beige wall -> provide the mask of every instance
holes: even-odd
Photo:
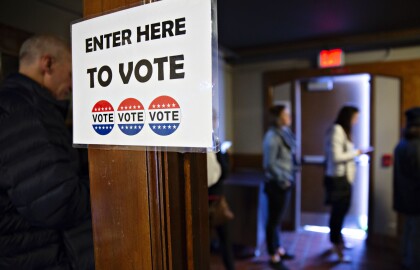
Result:
[[[263,82],[261,77],[265,71],[274,70],[284,70],[292,68],[308,68],[310,65],[309,61],[280,61],[276,62],[261,63],[249,65],[240,65],[232,68],[232,94],[232,101],[230,110],[232,110],[233,144],[233,149],[234,153],[261,153],[261,143],[263,134],[262,111],[263,98],[262,89]]]
[[[223,63],[223,73],[225,74],[223,83],[224,91],[224,139],[227,140],[233,141],[234,136],[233,119],[233,112],[232,108],[233,98],[233,81],[232,83],[233,75],[233,70],[231,66],[227,64]]]

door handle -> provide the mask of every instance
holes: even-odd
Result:
[[[325,162],[325,156],[323,155],[303,155],[302,162],[302,163],[307,164],[316,164],[323,165]]]

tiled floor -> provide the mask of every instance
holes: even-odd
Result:
[[[360,269],[367,270],[396,270],[401,269],[399,263],[397,251],[382,247],[373,247],[366,245],[365,241],[356,239],[347,238],[347,241],[354,245],[353,249],[345,251],[352,259],[352,263],[339,264],[334,254],[331,254],[328,234],[322,233],[303,231],[294,233],[286,232],[282,234],[285,246],[292,253],[297,257],[292,261],[287,261],[285,264],[292,270],[305,269],[323,270],[327,269],[342,270],[356,270]],[[260,256],[247,259],[236,259],[236,270],[269,270],[270,268],[267,263],[268,258],[266,254]],[[219,254],[211,254],[211,261],[210,270],[224,270]]]

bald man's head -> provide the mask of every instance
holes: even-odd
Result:
[[[35,35],[24,42],[19,53],[19,72],[31,78],[36,81],[49,91],[55,98],[60,100],[68,98],[71,88],[71,58],[70,49],[66,42],[56,36],[48,35]]]

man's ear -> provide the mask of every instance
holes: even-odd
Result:
[[[51,73],[52,67],[53,58],[49,55],[47,54],[42,56],[41,56],[39,64],[40,64],[40,68],[43,74],[47,73]]]

